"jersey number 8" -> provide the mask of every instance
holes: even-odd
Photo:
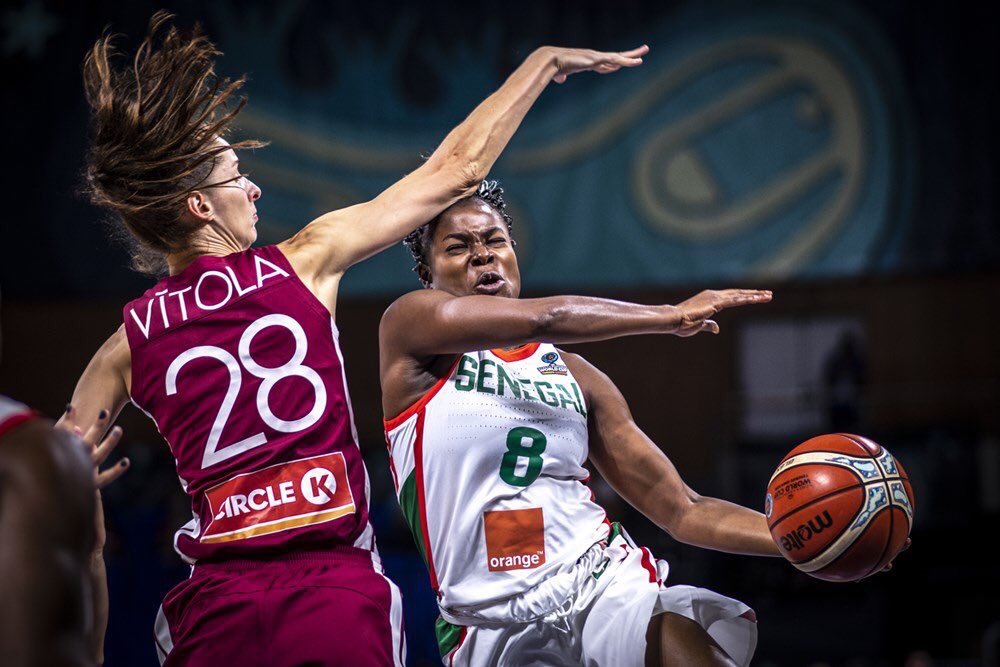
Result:
[[[500,466],[499,475],[504,482],[514,486],[526,487],[535,481],[541,472],[543,461],[541,454],[545,451],[547,444],[546,436],[537,429],[526,427],[516,427],[509,432],[506,439],[506,445],[507,451],[504,455]],[[518,475],[518,463],[522,460],[526,461],[523,474]]]

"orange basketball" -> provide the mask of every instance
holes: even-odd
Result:
[[[780,463],[769,481],[765,503],[765,512],[772,537],[783,555],[798,569],[820,579],[832,581],[855,581],[882,570],[901,549],[909,534],[913,520],[914,498],[908,475],[887,450],[867,438],[849,434],[826,434],[809,439],[791,451]]]

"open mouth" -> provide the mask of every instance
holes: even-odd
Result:
[[[485,272],[478,277],[474,287],[474,292],[482,294],[495,294],[505,285],[505,281],[499,273],[491,272]]]

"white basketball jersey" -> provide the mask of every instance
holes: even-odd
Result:
[[[535,343],[512,350],[494,350],[464,353],[456,360],[447,376],[405,412],[384,423],[399,503],[428,565],[432,585],[444,610],[478,606],[519,594],[557,573],[567,571],[596,542],[606,538],[610,529],[604,512],[594,501],[586,482],[589,474],[583,465],[588,455],[587,408],[580,388],[553,345]]]

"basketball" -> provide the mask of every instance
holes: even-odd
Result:
[[[857,581],[882,570],[903,547],[912,526],[914,506],[913,492],[906,472],[886,449],[869,439],[852,434],[828,434],[812,438],[793,449],[778,465],[768,484],[764,511],[771,535],[784,557],[801,571],[826,581]]]

